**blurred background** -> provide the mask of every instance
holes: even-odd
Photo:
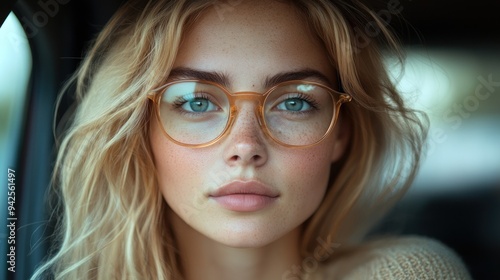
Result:
[[[500,23],[497,19],[500,8],[500,1],[391,1],[400,4],[403,20],[391,22],[405,45],[407,56],[402,77],[398,67],[392,68],[400,89],[405,95],[409,103],[428,114],[430,121],[427,153],[420,171],[409,193],[379,227],[377,232],[388,233],[413,234],[433,237],[453,248],[466,263],[474,279],[500,279]],[[382,11],[390,2],[378,1],[376,11]]]
[[[427,113],[431,122],[427,155],[412,189],[374,232],[381,233],[416,234],[436,238],[455,250],[464,260],[475,279],[500,279],[500,24],[498,18],[500,1],[482,1],[378,0],[368,3],[399,36],[407,53],[403,74],[391,58],[387,57],[387,64],[405,98],[414,107]],[[7,273],[7,239],[10,233],[6,227],[0,227],[0,279],[28,279],[34,268],[46,254],[51,241],[49,235],[53,227],[46,211],[45,193],[49,185],[55,152],[52,128],[57,93],[63,83],[75,69],[89,40],[99,31],[122,1],[30,0],[8,1],[1,2],[0,22],[13,10],[0,29],[0,181],[3,187],[0,193],[0,213],[3,220],[7,218],[7,167],[16,170],[15,213],[17,218],[16,245],[16,274]],[[70,95],[62,100],[62,107],[68,107],[72,100]],[[369,41],[377,36],[377,30],[371,30],[374,37],[359,39]]]

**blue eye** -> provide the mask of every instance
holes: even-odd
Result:
[[[186,112],[193,113],[201,113],[213,111],[218,111],[219,107],[212,102],[211,102],[209,97],[203,96],[198,97],[194,97],[193,95],[179,97],[173,104],[175,108],[179,108]]]
[[[202,112],[213,111],[215,107],[209,100],[201,98],[196,98],[185,102],[182,106],[182,108],[187,111],[194,112],[198,112],[196,113]]]
[[[305,100],[301,98],[289,98],[278,104],[276,108],[280,110],[298,112],[310,110],[312,107],[310,103]]]

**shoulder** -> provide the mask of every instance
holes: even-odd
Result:
[[[404,237],[400,238],[387,238],[371,241],[361,245],[346,253],[323,268],[324,279],[435,279],[471,279],[471,278],[465,266],[459,257],[449,248],[438,241],[432,239],[420,237]]]

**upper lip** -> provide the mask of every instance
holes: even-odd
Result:
[[[230,183],[226,184],[219,188],[209,194],[210,197],[218,197],[236,194],[251,194],[272,197],[278,197],[279,193],[266,185],[260,182],[251,180],[253,181],[234,181]]]

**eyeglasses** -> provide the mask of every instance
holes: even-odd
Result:
[[[247,101],[256,103],[255,112],[262,129],[267,136],[283,146],[290,147],[303,147],[315,145],[327,137],[334,126],[338,117],[340,107],[343,103],[351,101],[351,96],[347,94],[338,92],[324,85],[314,82],[297,80],[283,82],[268,89],[265,93],[249,92],[242,92],[232,93],[223,86],[213,82],[196,80],[179,80],[168,83],[157,89],[157,94],[148,97],[154,102],[157,118],[168,138],[179,145],[197,148],[212,145],[229,133],[241,107],[241,102]]]

